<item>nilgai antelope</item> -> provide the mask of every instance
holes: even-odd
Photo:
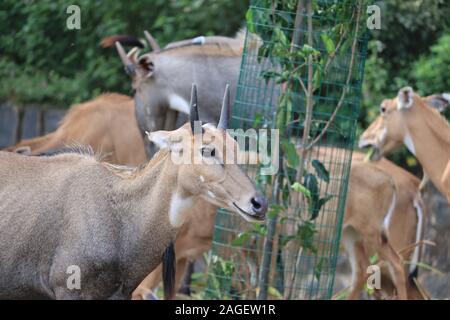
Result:
[[[238,144],[226,133],[229,91],[226,92],[218,127],[206,123],[198,133],[193,129],[198,121],[196,90],[193,86],[190,123],[174,131],[161,131],[150,133],[148,137],[162,148],[142,170],[134,170],[101,162],[89,155],[65,154],[48,157],[27,157],[7,152],[0,152],[0,236],[0,298],[113,299],[128,299],[141,280],[160,263],[163,253],[176,236],[177,232],[194,208],[196,201],[201,198],[217,206],[225,207],[249,221],[260,221],[264,219],[267,208],[267,201],[256,189],[247,175],[234,163],[223,164],[228,153],[234,154]],[[79,288],[68,287],[68,270],[74,267],[79,270],[81,276]],[[201,162],[180,163],[173,160],[177,154],[188,154]],[[209,138],[208,143],[203,145],[203,137]]]
[[[46,155],[64,152],[76,152],[77,146],[89,146],[95,154],[100,156],[102,160],[111,164],[136,166],[146,162],[146,156],[143,141],[136,122],[134,110],[134,103],[131,98],[117,94],[103,94],[96,99],[71,107],[56,132],[40,137],[22,141],[16,145],[5,149],[29,155]],[[212,241],[215,213],[218,207],[202,199],[198,199],[188,219],[180,229],[175,242],[176,262],[176,279],[177,289],[189,261],[196,259],[209,249]],[[154,288],[162,279],[162,268],[160,264],[143,282],[133,294],[134,299],[151,297],[152,293],[148,288]]]
[[[360,148],[373,147],[375,151],[374,157],[376,158],[389,153],[396,148],[404,144],[411,153],[415,155],[422,166],[425,173],[441,193],[450,201],[450,126],[447,120],[436,110],[427,106],[425,101],[413,92],[413,88],[405,87],[400,90],[394,99],[386,99],[381,103],[379,116],[362,135],[359,141]],[[439,102],[443,102],[442,98]]]
[[[390,271],[397,273],[401,266],[401,260],[389,247],[398,252],[420,241],[422,236],[423,221],[425,213],[420,197],[416,192],[420,181],[408,172],[385,159],[368,164],[364,163],[364,154],[354,151],[352,167],[358,168],[350,172],[351,187],[348,196],[348,203],[345,220],[347,224],[354,225],[354,229],[360,232],[350,232],[351,228],[346,231],[346,241],[343,246],[349,255],[353,275],[351,292],[348,298],[353,299],[359,297],[366,277],[366,269],[369,264],[369,258],[375,248],[381,251],[380,258],[388,260],[388,272],[383,268],[382,290],[389,296],[395,295],[393,291],[383,289],[390,288],[388,280],[394,278],[394,285],[397,277],[393,276]],[[210,206],[192,213],[193,219],[186,223],[175,242],[175,248],[177,263],[176,288],[180,288],[180,282],[184,274],[187,261],[200,257],[210,248],[212,241],[214,221],[216,206]],[[409,299],[422,297],[415,286],[411,281],[416,275],[416,265],[420,258],[420,250],[418,246],[413,249],[402,254],[403,259],[412,261],[408,272],[405,266],[404,283],[397,286],[406,286],[407,295]],[[146,299],[153,298],[153,292],[161,280],[162,276],[161,264],[139,286],[133,293],[133,299]],[[372,177],[386,187],[385,196],[379,192],[379,188],[368,182]],[[383,227],[387,230],[383,236],[388,236],[389,244],[380,245]],[[393,193],[396,188],[395,205],[392,210]],[[361,200],[359,193],[370,200]],[[407,272],[411,278],[406,277]],[[401,272],[398,277],[403,277]],[[395,187],[392,186],[392,179]]]
[[[406,278],[401,258],[393,248],[387,236],[386,226],[383,222],[394,212],[396,203],[396,187],[390,176],[381,170],[369,164],[358,163],[352,166],[352,174],[349,181],[348,192],[349,196],[347,200],[342,232],[342,243],[344,248],[349,255],[352,272],[351,290],[347,298],[352,299],[358,298],[366,282],[367,276],[366,270],[370,263],[368,258],[375,253],[379,255],[380,259],[389,263],[390,276],[395,286],[399,299],[407,299],[406,284]],[[361,187],[372,190],[370,193],[361,192]],[[354,211],[354,207],[358,207],[360,211]]]
[[[124,95],[112,93],[102,95],[90,101],[72,106],[67,113],[56,131],[41,137],[21,141],[14,146],[6,148],[5,151],[16,151],[37,155],[54,151],[74,144],[89,145],[96,154],[102,154],[102,160],[115,164],[135,166],[145,163],[147,159],[144,148],[144,141],[140,133],[135,116],[133,99]]]
[[[199,102],[203,107],[199,116],[206,121],[213,122],[220,111],[220,97],[216,93],[221,91],[226,84],[230,84],[231,91],[235,93],[238,79],[244,42],[242,36],[238,36],[236,39],[223,37],[200,37],[195,39],[172,43],[162,49],[153,46],[154,51],[139,56],[139,51],[135,48],[126,54],[120,43],[116,42],[118,52],[127,72],[131,76],[132,86],[135,91],[136,116],[142,132],[159,130],[163,129],[170,130],[175,126],[177,112],[189,114],[189,98],[190,84],[194,82],[204,89],[199,94]],[[156,150],[154,145],[148,144],[145,149],[150,157]]]
[[[343,222],[343,239],[342,244],[350,259],[352,274],[351,289],[347,299],[354,299],[358,298],[364,286],[367,276],[366,270],[369,265],[369,257],[375,254],[388,265],[385,281],[390,278],[399,299],[416,298],[420,296],[414,283],[408,281],[407,268],[403,264],[403,257],[397,252],[414,244],[421,239],[422,235],[423,206],[417,192],[418,180],[388,161],[384,159],[377,163],[363,163],[364,156],[356,152],[353,156],[352,166],[350,173],[346,209]],[[404,257],[411,260],[414,268],[410,268],[411,277],[415,277],[415,267],[420,257],[420,250],[416,249],[411,252],[404,253]],[[333,152],[327,148],[321,148],[317,156],[324,163],[328,163]],[[326,219],[331,219],[327,206],[335,206],[333,198],[326,204],[323,213],[316,219],[322,219],[322,215],[326,215]],[[343,173],[338,169],[330,171],[330,179],[336,179]],[[320,191],[325,194],[325,189]],[[393,291],[387,294],[393,295]],[[285,262],[290,264],[289,259]]]
[[[423,239],[425,223],[427,217],[427,213],[418,189],[420,183],[419,179],[407,171],[384,158],[377,160],[370,163],[391,176],[396,187],[396,199],[395,208],[390,216],[386,216],[383,222],[390,243],[395,251],[400,254],[403,260],[409,261],[409,265],[404,267],[408,278],[406,283],[408,299],[422,299],[423,297],[414,282],[418,275],[417,263],[420,262],[422,255],[422,247],[418,244]],[[383,277],[381,290],[388,296],[392,296],[394,293],[387,288],[391,287],[387,281],[391,278],[389,274],[389,270],[382,269],[384,275],[389,277]],[[352,165],[359,163],[364,163],[365,154],[354,151],[352,159]],[[351,175],[358,174],[352,170]],[[358,192],[366,192],[364,189]],[[409,246],[412,250],[408,250]]]
[[[186,273],[188,265],[195,260],[203,256],[211,247],[213,239],[213,233],[216,214],[218,207],[200,198],[195,205],[195,210],[190,211],[189,218],[182,226],[175,240],[174,246],[176,261],[176,269],[174,290],[179,291],[183,278]],[[161,264],[147,276],[132,293],[132,299],[137,300],[147,300],[156,299],[154,293],[160,284],[163,277],[163,266]]]
[[[137,79],[135,89],[140,86],[140,80],[145,78],[145,70],[142,70],[143,66],[138,63],[143,56],[139,59],[137,50],[132,50],[127,56],[119,44],[117,45],[119,53],[126,68],[133,76],[133,84],[135,83],[135,79]],[[208,42],[208,39],[202,39],[201,37],[193,40],[187,40],[172,44],[166,47],[163,51],[166,50],[185,50],[187,51],[179,51],[180,54],[186,53],[187,55],[192,50],[202,51],[202,47],[197,45],[203,42]],[[155,276],[157,269],[153,275],[145,279],[149,281],[145,284],[151,287],[158,282],[159,277]],[[222,49],[219,42],[227,42],[221,38],[217,40],[216,49]],[[416,218],[416,212],[411,203],[412,211],[408,211],[414,214],[413,218]],[[237,49],[241,47],[243,43],[239,44],[237,41],[232,43],[237,45]],[[153,54],[159,53],[161,49],[155,48]],[[155,86],[156,79],[148,82]],[[154,121],[151,117],[147,117],[146,121]],[[416,235],[416,228],[413,228],[412,234]],[[182,111],[180,108],[171,108],[175,110]],[[149,73],[149,77],[153,77],[153,73]],[[413,219],[409,221],[417,222],[417,220]],[[410,242],[405,241],[406,244],[410,244]],[[225,44],[224,48],[229,48]],[[209,43],[213,43],[212,39]],[[147,97],[147,99],[151,99],[151,97]],[[403,248],[400,244],[399,248]],[[160,124],[163,125],[162,120]],[[167,98],[166,101],[167,106]]]

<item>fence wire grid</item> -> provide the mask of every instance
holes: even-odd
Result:
[[[216,220],[212,251],[208,257],[208,274],[206,298],[217,299],[331,299],[347,192],[352,153],[355,139],[356,123],[359,111],[367,41],[365,6],[362,1],[350,0],[284,1],[254,0],[247,13],[246,37],[235,103],[232,109],[231,128],[275,128],[280,130],[280,171],[272,176],[260,175],[261,165],[249,165],[245,167],[248,174],[266,194],[270,203],[267,222],[263,224],[245,222],[238,216],[225,210],[219,210]],[[312,92],[312,111],[309,129],[306,128],[309,91]]]

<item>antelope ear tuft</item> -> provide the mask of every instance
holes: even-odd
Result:
[[[140,50],[138,47],[134,47],[128,52],[127,56],[130,60],[132,63],[136,64],[138,62]]]
[[[414,92],[412,88],[408,86],[409,87],[404,87],[399,90],[397,97],[397,109],[400,110],[405,109],[409,109],[413,104],[414,98],[413,100]]]
[[[155,144],[159,149],[169,149],[173,152],[181,152],[182,148],[183,135],[185,129],[182,127],[174,131],[163,131],[163,130],[152,132],[150,133],[146,131],[147,136],[149,140]]]
[[[435,94],[424,98],[425,101],[427,105],[436,109],[440,112],[443,112],[450,104],[450,94],[448,93],[443,93],[441,94]]]
[[[154,63],[151,58],[150,55],[144,54],[146,55],[143,55],[139,58],[138,63],[139,68],[143,73],[144,77],[146,77],[148,78],[152,76],[154,72],[155,68]]]
[[[168,148],[169,148],[170,144],[170,136],[168,131],[159,131],[151,132],[146,131],[147,138],[157,146],[161,149]]]

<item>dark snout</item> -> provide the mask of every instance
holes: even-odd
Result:
[[[369,152],[370,153],[369,160],[374,161],[378,161],[382,156],[381,150],[380,149],[376,144],[369,140],[363,139],[365,138],[360,138],[358,145],[360,149],[369,149],[368,153]]]
[[[266,198],[262,195],[257,195],[251,199],[252,209],[255,216],[259,219],[264,219],[268,208],[268,202]]]

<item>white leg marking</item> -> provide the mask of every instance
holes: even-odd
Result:
[[[423,211],[421,206],[419,202],[415,199],[414,200],[413,205],[416,210],[417,216],[417,220],[416,239],[416,243],[420,241],[421,239],[422,234],[423,216]],[[411,260],[411,264],[409,268],[410,273],[413,272],[417,265],[419,259],[420,245],[419,245],[415,247],[412,259]]]
[[[358,266],[357,258],[355,251],[355,245],[358,240],[358,238],[354,231],[352,227],[344,226],[343,231],[342,243],[345,250],[349,256],[349,260],[351,269],[351,286],[353,290],[357,280]]]
[[[389,228],[392,218],[393,215],[395,211],[396,203],[396,193],[394,190],[392,199],[391,204],[385,217],[383,221],[383,228],[387,234],[388,236],[389,234]]]

